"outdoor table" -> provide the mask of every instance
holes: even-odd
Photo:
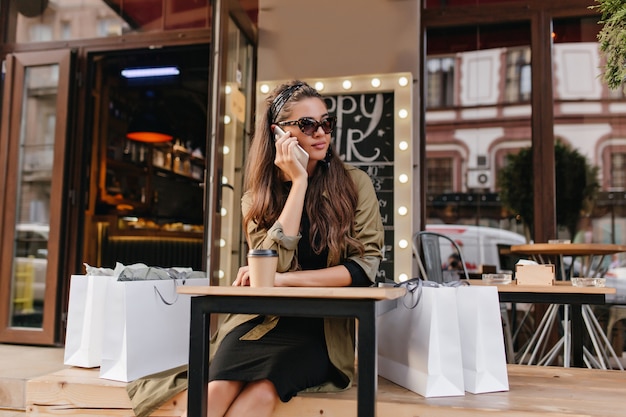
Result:
[[[571,326],[572,366],[577,367],[584,367],[583,327],[585,323],[582,310],[582,305],[594,304],[596,305],[605,304],[605,298],[607,294],[614,294],[617,289],[606,287],[575,287],[568,281],[557,281],[552,286],[518,285],[514,282],[510,284],[497,285],[500,302],[525,303],[544,303],[554,305],[569,305],[571,309]],[[469,280],[471,285],[490,285],[481,280]],[[566,339],[562,339],[566,350],[569,351]],[[568,366],[567,359],[564,364]],[[536,335],[540,332],[538,328]]]
[[[587,257],[588,261],[584,270],[584,277],[590,277],[591,268],[595,258],[599,257],[597,264],[601,265],[605,256],[626,251],[626,245],[591,243],[533,243],[535,244],[514,245],[510,247],[510,252],[514,254],[523,255],[529,255],[539,263],[544,264],[552,262],[552,259],[558,259],[561,269],[561,279],[567,279],[563,270],[563,259],[565,256],[580,257]],[[574,262],[572,260],[572,267],[570,267],[570,276],[573,269]]]
[[[563,280],[572,279],[576,257],[584,257],[583,267],[578,276],[583,277],[598,277],[602,270],[601,266],[606,256],[626,251],[626,245],[597,243],[534,243],[536,244],[514,245],[510,247],[511,253],[530,255],[539,263],[543,264],[550,263],[558,264],[560,272],[557,277]],[[611,356],[616,356],[615,351],[606,338],[604,332],[596,330],[601,327],[589,305],[583,304],[580,308],[586,316],[584,323],[587,328],[596,352],[600,355],[602,344]],[[572,256],[569,274],[565,274],[563,258],[567,256]],[[582,327],[576,328],[572,327],[572,336],[574,331],[582,331]],[[574,315],[578,315],[578,308],[571,310]],[[601,359],[599,364],[603,369],[605,365]],[[567,336],[568,330],[566,326],[563,331]],[[552,305],[550,310],[556,310],[556,305]],[[568,308],[566,304],[564,313],[568,314]],[[552,317],[558,317],[554,313]],[[595,264],[595,271],[592,270]],[[565,353],[567,359],[568,352]]]
[[[209,369],[210,314],[215,313],[269,314],[276,315],[310,317],[355,317],[358,321],[358,346],[357,413],[358,417],[372,417],[376,416],[377,368],[377,334],[376,319],[377,311],[385,311],[395,307],[398,298],[405,294],[405,288],[381,287],[266,287],[262,288],[222,286],[180,286],[177,292],[193,295],[191,299],[191,312],[188,386],[188,416],[193,417],[202,417],[207,415],[207,404]]]

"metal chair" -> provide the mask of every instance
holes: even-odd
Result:
[[[441,253],[440,239],[447,241],[453,246],[461,261],[462,271],[466,279],[470,279],[462,252],[459,246],[454,240],[447,236],[439,233],[427,231],[419,231],[413,235],[413,252],[419,268],[422,279],[442,283],[444,282],[443,260]],[[459,280],[458,272],[453,275]]]

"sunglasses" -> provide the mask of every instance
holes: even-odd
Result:
[[[278,123],[279,126],[286,126],[297,125],[304,134],[311,136],[317,131],[321,126],[325,134],[329,134],[333,132],[336,122],[336,118],[333,116],[329,116],[318,122],[318,121],[310,117],[304,117],[297,120],[287,121],[283,121]]]

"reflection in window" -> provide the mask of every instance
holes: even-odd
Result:
[[[121,35],[124,30],[130,31],[130,26],[124,19],[103,2],[99,1],[84,3],[78,6],[68,0],[55,2],[55,6],[49,5],[47,10],[40,16],[28,17],[18,14],[16,37],[16,41],[21,43],[63,40],[85,39]]]
[[[49,1],[44,11],[36,15],[28,13],[20,5],[28,2],[25,0],[9,2],[17,16],[17,29],[15,33],[15,41],[20,43],[99,38],[121,35],[134,32],[152,32],[187,29],[205,29],[210,26],[211,4],[208,0],[152,0],[148,1],[110,0],[91,0],[87,1],[65,0]]]
[[[530,100],[531,92],[531,52],[529,47],[513,48],[507,50],[507,58],[505,97],[505,101],[509,103],[521,102]]]
[[[61,31],[60,38],[63,40],[70,40],[72,36],[71,27],[71,22],[67,21],[62,21],[61,24]]]
[[[98,20],[97,27],[97,36],[100,37],[117,36],[122,35],[123,30],[123,26],[119,18],[103,18]]]
[[[622,189],[626,189],[626,153],[613,153],[611,156],[611,171],[610,182],[612,188]]]
[[[620,100],[626,98],[625,92],[624,89],[626,88],[623,84],[620,88],[612,89],[608,89],[608,94],[611,99]]]
[[[436,57],[427,59],[427,100],[426,107],[431,108],[450,107],[454,105],[454,57]]]
[[[22,129],[20,135],[20,169],[18,173],[15,207],[16,215],[12,288],[12,297],[10,326],[17,327],[42,328],[46,282],[51,198],[51,184],[54,158],[57,92],[59,66],[55,64],[30,67],[26,69],[24,79]]]
[[[450,192],[453,190],[453,158],[428,158],[426,162],[426,171],[427,194],[430,195],[435,195]]]
[[[520,2],[523,0],[424,0],[424,9],[441,9],[459,7],[466,7],[469,5],[488,5],[502,3],[513,3]]]
[[[34,42],[42,42],[49,41],[53,40],[53,36],[52,27],[47,24],[37,23],[39,24],[34,24],[29,27],[29,41]]]
[[[460,22],[458,26],[445,26],[445,18],[431,27],[432,21],[426,20],[425,98],[426,164],[426,223],[477,224],[519,232],[524,227],[512,221],[497,198],[498,156],[530,144],[531,128],[530,124],[531,70],[531,23],[527,21],[510,21],[493,24],[471,24],[472,19],[468,16],[467,25]],[[478,189],[482,195],[492,196],[489,204],[477,206],[475,193]],[[460,201],[460,205],[448,204],[442,209],[441,201]]]

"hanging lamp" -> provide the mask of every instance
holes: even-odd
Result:
[[[164,120],[165,119],[156,112],[147,109],[137,113],[131,120],[126,134],[127,138],[136,141],[148,143],[154,143],[167,142],[173,140],[173,135],[171,129]]]
[[[157,97],[157,93],[152,89],[148,89],[144,94],[141,102],[132,117],[128,126],[126,137],[131,140],[147,143],[154,143],[167,142],[172,140],[174,135],[171,127],[168,122],[168,118],[163,106],[159,101]]]

